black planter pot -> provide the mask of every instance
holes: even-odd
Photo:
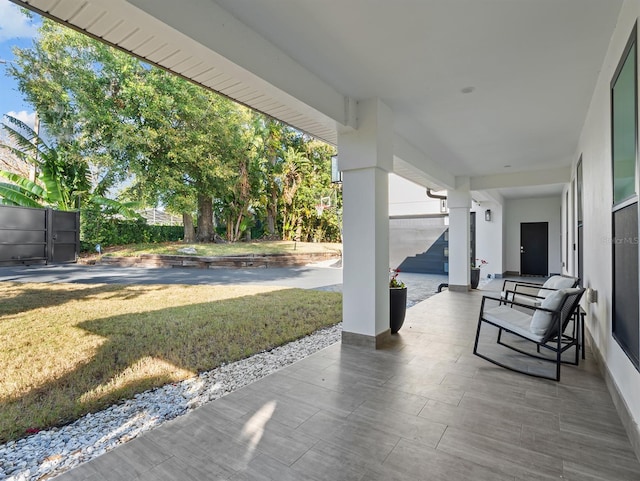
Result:
[[[398,332],[402,326],[404,322],[406,312],[407,294],[407,287],[402,288],[390,288],[390,326],[391,334],[394,334]]]
[[[472,268],[470,272],[471,276],[470,275],[471,285],[472,289],[476,289],[478,286],[480,278],[480,269]]]

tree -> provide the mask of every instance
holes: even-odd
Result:
[[[301,237],[318,238],[319,233],[328,231],[325,217],[316,218],[313,200],[330,185],[328,178],[319,175],[316,160],[306,164],[304,159],[316,155],[311,139],[278,121],[268,118],[163,70],[151,66],[45,18],[33,47],[15,50],[16,64],[7,70],[17,79],[20,90],[35,107],[48,128],[48,134],[69,159],[81,159],[88,168],[93,185],[100,185],[100,196],[122,181],[126,181],[125,198],[142,202],[147,206],[163,206],[167,211],[183,216],[185,240],[212,241],[216,236],[216,228],[224,224],[228,240],[239,240],[253,225],[265,225],[269,236],[277,236],[280,225],[285,238]],[[305,200],[296,198],[304,192]]]
[[[14,187],[4,185],[1,194],[5,203],[32,207],[41,206],[48,206],[66,211],[79,208],[82,196],[89,191],[88,170],[85,163],[71,155],[62,148],[58,149],[51,148],[26,124],[14,117],[6,115],[2,126],[14,144],[3,144],[2,148],[22,161],[35,167],[39,173],[39,182],[34,182],[20,175],[7,171],[0,171],[1,175],[10,181]]]
[[[51,147],[26,124],[14,117],[6,115],[2,125],[12,142],[11,144],[0,144],[1,151],[8,152],[21,161],[34,166],[38,173],[38,180],[34,182],[20,174],[0,169],[0,175],[11,182],[0,184],[0,201],[6,205],[16,205],[28,207],[51,207],[64,211],[80,209],[85,202],[115,210],[119,214],[129,217],[136,217],[131,205],[123,204],[106,198],[91,191],[88,166],[84,161],[65,150],[63,146]]]

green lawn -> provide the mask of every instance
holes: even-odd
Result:
[[[148,389],[191,377],[198,373],[304,336],[341,320],[341,293],[253,286],[227,286],[28,284],[0,283],[0,373],[0,442],[23,437],[29,430],[46,428],[70,422],[89,412],[96,411]]]
[[[249,242],[223,243],[219,244],[209,243],[185,244],[180,242],[153,244],[140,244],[112,247],[105,250],[104,255],[117,256],[138,256],[142,254],[177,255],[181,254],[178,250],[190,247],[196,249],[196,256],[216,256],[250,254],[312,253],[325,252],[333,252],[339,255],[342,250],[342,245],[334,243],[316,243],[285,241],[256,241]]]

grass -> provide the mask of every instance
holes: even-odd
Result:
[[[197,256],[216,256],[250,254],[270,254],[303,253],[332,252],[340,253],[343,245],[334,243],[316,243],[285,241],[256,241],[254,242],[243,242],[216,244],[210,243],[188,244],[179,242],[152,244],[138,244],[108,248],[104,251],[104,255],[113,256],[124,256],[129,257],[144,254],[171,255],[183,255],[178,250],[190,247],[195,247]]]
[[[7,282],[0,284],[0,373],[0,443],[19,438],[36,429],[43,429],[71,422],[89,412],[94,412],[148,389],[191,377],[198,373],[304,336],[320,328],[338,323],[341,318],[341,297],[339,293],[257,286],[229,286],[29,284]]]

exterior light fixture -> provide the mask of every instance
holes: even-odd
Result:
[[[485,221],[490,222],[491,222],[492,214],[490,209],[487,209],[485,212]]]
[[[339,169],[338,164],[338,156],[336,155],[331,157],[331,182],[337,184],[342,183],[342,173]]]

